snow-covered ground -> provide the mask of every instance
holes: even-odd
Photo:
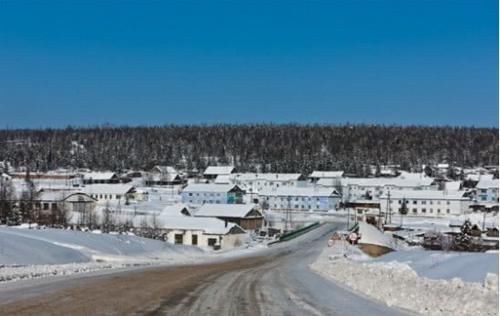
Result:
[[[326,248],[318,258],[311,266],[313,270],[327,278],[344,285],[358,292],[383,302],[390,306],[395,306],[425,315],[497,315],[498,309],[498,253],[451,253],[413,249],[393,252],[373,260],[357,248],[339,240],[333,247]]]
[[[196,247],[169,244],[165,242],[126,235],[103,234],[65,230],[47,229],[28,229],[5,227],[0,227],[0,281],[57,275],[62,275],[106,269],[142,265],[177,263],[190,263],[205,255],[203,251]]]

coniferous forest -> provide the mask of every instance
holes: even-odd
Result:
[[[344,170],[350,174],[367,175],[368,165],[399,164],[404,170],[418,170],[422,165],[444,162],[463,167],[498,164],[498,128],[405,126],[363,125],[340,125],[256,124],[236,125],[222,124],[218,125],[173,125],[142,127],[105,126],[82,128],[69,127],[62,129],[20,129],[0,131],[0,159],[10,162],[14,167],[25,166],[33,170],[45,171],[60,168],[88,168],[98,170],[148,169],[155,165],[172,165],[179,168],[203,170],[207,165],[224,164],[234,164],[239,171],[282,172],[299,172],[308,173],[314,169],[325,170]]]

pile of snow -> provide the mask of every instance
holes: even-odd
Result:
[[[143,265],[173,263],[185,263],[192,262],[198,257],[203,255],[203,251],[196,247],[169,244],[165,242],[126,235],[98,234],[67,230],[45,229],[26,229],[6,227],[0,227],[0,281],[55,275],[64,275],[101,269],[127,267],[133,265]]]
[[[430,251],[419,249],[415,249],[408,251],[400,251],[389,253],[373,260],[377,262],[390,262],[395,261],[407,264],[421,276],[433,279],[445,279],[449,280],[456,277],[468,282],[483,282],[489,273],[498,274],[498,269],[499,261],[498,252],[478,253],[456,252]]]
[[[408,264],[401,261],[388,259],[386,262],[383,258],[377,260],[369,259],[359,254],[355,248],[340,242],[325,250],[311,266],[313,270],[324,276],[347,286],[356,291],[383,302],[390,306],[395,306],[426,315],[497,315],[498,307],[498,269],[495,274],[484,271],[485,278],[480,282],[467,282],[462,279],[462,275],[458,274],[453,277],[451,273],[446,273],[446,265],[456,261],[460,267],[462,259],[471,263],[473,254],[469,256],[457,256],[452,259],[445,252],[442,260],[435,260],[433,269],[434,279],[420,275]],[[416,262],[416,266],[422,267],[431,265]],[[483,269],[479,266],[471,265],[469,269]],[[483,260],[483,256],[478,256],[474,261],[479,262]],[[464,269],[451,269],[460,274]],[[393,259],[397,259],[397,253],[391,253]],[[443,278],[439,277],[439,270],[442,274]],[[436,253],[431,253],[436,257]],[[407,258],[411,255],[406,254]]]
[[[374,226],[363,222],[359,222],[358,225],[359,229],[358,231],[360,238],[357,243],[365,244],[369,244],[381,246],[393,249],[395,248],[395,243],[393,239],[390,235],[385,234],[379,230]]]

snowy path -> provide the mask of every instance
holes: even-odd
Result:
[[[336,227],[332,225],[325,225],[293,241],[278,245],[255,255],[214,263],[189,266],[149,269],[134,272],[118,273],[108,276],[61,281],[51,288],[50,283],[41,285],[43,289],[38,296],[22,300],[23,288],[14,289],[3,293],[0,297],[11,297],[10,303],[0,305],[0,314],[9,313],[24,315],[42,313],[53,313],[78,315],[121,314],[176,315],[384,315],[402,315],[401,311],[395,310],[361,297],[332,283],[311,271],[308,266],[319,254],[324,247],[330,234]],[[21,299],[12,301],[17,290]],[[32,293],[37,293],[36,289],[31,288]]]

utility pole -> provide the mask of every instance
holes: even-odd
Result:
[[[290,229],[291,221],[291,196],[287,196],[287,207],[285,217],[285,231],[288,231],[292,229]]]

